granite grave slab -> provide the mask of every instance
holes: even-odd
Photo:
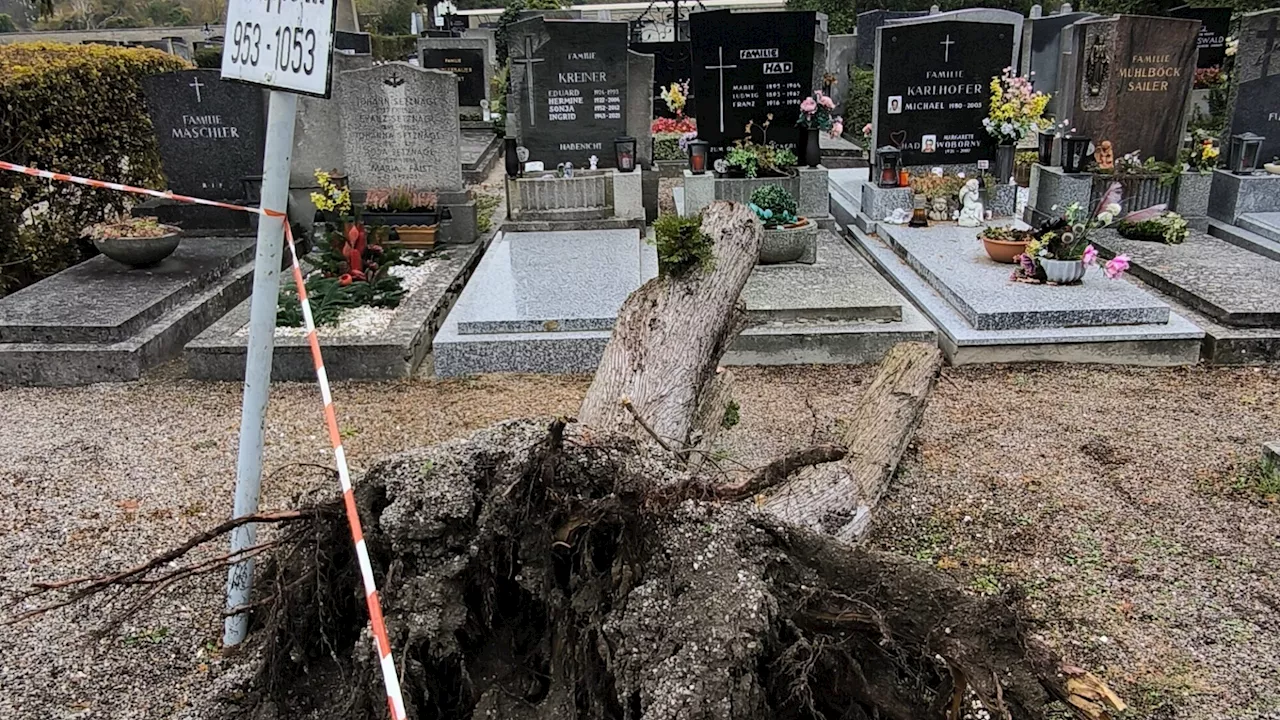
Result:
[[[1183,244],[1174,245],[1125,239],[1113,230],[1105,229],[1097,233],[1094,244],[1105,257],[1123,254],[1129,255],[1132,274],[1144,282],[1177,299],[1219,322],[1231,326],[1280,328],[1280,262],[1254,253],[1198,231],[1191,231]]]
[[[352,188],[359,191],[374,187],[400,186],[428,190],[462,190],[463,182],[459,150],[461,134],[458,111],[458,83],[453,73],[414,67],[406,63],[392,62],[366,69],[341,72],[334,81],[340,104],[341,123],[347,170]]]
[[[795,126],[800,115],[799,104],[815,87],[815,71],[820,78],[823,67],[815,64],[818,39],[826,40],[815,13],[810,11],[743,13],[719,10],[691,14],[694,86],[699,138],[710,143],[709,154],[714,159],[721,157],[735,140],[747,138],[746,126],[753,121],[757,127],[773,114],[767,138],[781,147],[796,149],[801,139],[801,129]],[[762,140],[761,130],[755,129],[752,138],[758,142]]]
[[[1022,15],[1001,10],[964,10],[892,22],[878,29],[873,135],[876,147],[892,146],[902,149],[901,163],[906,166],[966,165],[995,159],[995,147],[981,125],[988,112],[990,80],[1015,63],[1021,38]]]
[[[1230,124],[1231,134],[1252,132],[1265,138],[1260,149],[1260,161],[1265,162],[1280,156],[1280,8],[1244,14],[1240,17],[1239,45],[1234,64],[1231,119]],[[1280,197],[1276,205],[1269,209],[1280,209]]]
[[[265,103],[263,91],[252,86],[221,80],[219,71],[201,69],[159,74],[142,78],[148,113],[155,131],[168,189],[176,193],[217,200],[243,200],[247,198],[246,179],[261,179],[265,137]]]
[[[151,269],[131,269],[100,255],[0,299],[0,384],[25,385],[70,385],[137,379],[144,370],[176,357],[184,343],[250,294],[254,238],[238,237],[185,238],[173,255]]]
[[[1090,268],[1081,284],[1070,286],[1019,283],[1010,280],[1011,266],[991,261],[976,238],[977,230],[949,224],[920,228],[880,224],[880,236],[977,330],[1028,329],[1153,324],[1168,323],[1169,307],[1130,282],[1107,280],[1098,268]]]
[[[1280,212],[1265,212],[1263,213],[1251,213],[1242,215],[1237,222],[1240,227],[1260,235],[1274,242],[1280,243]]]
[[[1077,86],[1073,106],[1067,114],[1080,133],[1096,141],[1111,140],[1115,158],[1137,150],[1143,158],[1174,162],[1182,144],[1187,108],[1194,78],[1199,21],[1182,19],[1121,15],[1082,21],[1073,26],[1074,82]]]

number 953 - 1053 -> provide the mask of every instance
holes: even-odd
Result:
[[[270,42],[264,47],[269,54],[274,48],[273,67],[282,71],[300,72],[309,75],[315,70],[316,34],[314,30],[301,27],[278,26],[274,32],[274,45]],[[257,67],[261,58],[262,42],[262,24],[250,22],[235,22],[232,34],[232,62]]]

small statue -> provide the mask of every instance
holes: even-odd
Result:
[[[935,221],[946,221],[951,219],[949,212],[949,202],[946,196],[939,195],[931,198],[929,208],[927,214],[929,219]]]
[[[555,175],[556,178],[561,178],[565,177],[565,163],[562,162],[557,164]]]
[[[589,170],[597,170],[598,157],[595,155],[591,155],[589,158]]]
[[[572,162],[564,162],[564,177],[569,178],[574,177],[574,166]]]
[[[961,206],[958,219],[958,225],[965,227],[977,227],[982,226],[985,215],[977,179],[969,179],[962,188],[959,194]]]
[[[1112,170],[1114,167],[1114,155],[1111,141],[1107,140],[1103,140],[1099,145],[1094,154],[1095,161],[1099,170]]]

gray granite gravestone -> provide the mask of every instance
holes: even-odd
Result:
[[[457,103],[458,87],[456,76],[449,72],[418,68],[406,63],[393,62],[366,69],[341,72],[334,80],[339,99],[339,109],[348,176],[353,189],[364,190],[373,187],[398,186],[430,190],[460,190],[463,186],[459,149],[461,135]]]
[[[1175,160],[1182,143],[1197,54],[1198,21],[1155,17],[1121,15],[1083,21],[1074,25],[1074,105],[1069,112],[1061,108],[1081,134],[1088,136],[1096,143],[1111,141],[1115,158],[1136,150],[1142,157],[1171,162]]]
[[[1230,129],[1231,134],[1250,132],[1265,137],[1260,154],[1261,161],[1267,162],[1280,155],[1280,9],[1244,14],[1240,21],[1239,47],[1235,62],[1233,101]]]
[[[149,114],[154,128],[169,189],[177,193],[218,200],[246,199],[246,178],[260,178],[265,137],[265,104],[262,91],[250,86],[221,80],[217,70],[185,70],[146,77],[142,80]]]
[[[628,134],[628,25],[624,22],[602,22],[546,19],[539,15],[513,24],[509,28],[512,89],[508,100],[507,131],[529,150],[530,160],[541,161],[550,168],[567,161],[578,167],[589,167],[589,157],[596,156],[599,168],[615,168],[614,139]],[[652,75],[644,88],[639,90],[648,100]]]
[[[335,86],[329,99],[304,96],[299,97],[295,123],[293,155],[291,159],[290,187],[302,191],[291,205],[302,206],[311,188],[315,188],[314,171],[318,169],[328,170],[344,168],[346,164],[339,111],[340,101],[340,90]],[[335,53],[332,59],[332,71],[336,77],[349,70],[366,69],[372,67],[372,56],[341,53]]]
[[[1068,13],[1029,19],[1024,25],[1021,49],[1020,75],[1033,79],[1035,90],[1049,94],[1050,98],[1045,113],[1056,118],[1061,99],[1058,86],[1060,65],[1063,56],[1062,33],[1063,29],[1079,21],[1097,17],[1094,13]]]
[[[464,110],[481,108],[487,100],[492,71],[488,58],[488,42],[480,38],[420,38],[417,42],[420,67],[452,72],[459,78],[459,104]]]
[[[829,93],[835,102],[838,109],[843,109],[845,100],[848,94],[850,82],[849,69],[855,63],[858,43],[856,35],[848,34],[834,34],[828,36],[828,45],[825,72],[835,76],[836,82]]]
[[[914,19],[890,21],[878,29],[873,129],[874,147],[900,147],[904,166],[965,165],[994,159],[994,144],[981,125],[988,112],[990,81],[1015,62],[1019,48],[1023,18],[1020,14],[1002,10],[978,9],[942,13]]]
[[[871,10],[857,14],[855,35],[858,39],[854,62],[859,66],[865,68],[870,68],[874,65],[876,57],[876,45],[877,29],[889,20],[915,18],[928,15],[928,11],[899,11]]]

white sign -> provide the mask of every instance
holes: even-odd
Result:
[[[229,0],[221,69],[221,78],[261,85],[275,89],[328,98],[330,90],[330,71],[337,0]]]

